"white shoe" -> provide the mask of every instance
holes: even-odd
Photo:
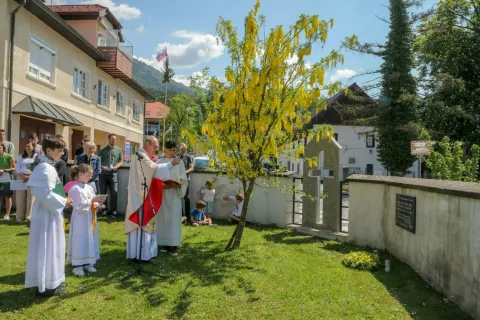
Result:
[[[94,267],[93,265],[86,265],[88,266],[84,266],[84,269],[89,272],[92,273],[96,272],[97,271]]]
[[[85,275],[84,271],[82,267],[77,267],[73,269],[73,271],[74,275],[79,276],[80,276],[80,277]]]
[[[10,220],[10,219],[9,215],[5,215],[3,219],[4,220],[8,220],[6,221]]]

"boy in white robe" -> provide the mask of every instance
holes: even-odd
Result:
[[[103,202],[104,198],[100,196],[95,196],[95,191],[89,183],[93,174],[93,168],[84,163],[77,166],[75,174],[77,183],[69,190],[69,195],[72,199],[72,205],[73,209],[70,224],[69,237],[67,255],[67,261],[72,263],[73,269],[73,273],[78,276],[85,276],[84,269],[91,273],[96,272],[94,265],[98,259],[100,259],[98,230],[96,212],[99,204]]]
[[[32,167],[33,171],[27,184],[31,189],[35,200],[32,210],[25,279],[25,288],[37,287],[37,295],[48,297],[67,293],[63,290],[65,277],[65,240],[64,225],[62,213],[63,209],[71,205],[71,199],[65,196],[62,184],[53,164],[60,159],[63,154],[64,144],[62,140],[48,136],[42,142],[43,151],[46,156],[38,156]]]
[[[188,183],[185,167],[182,161],[181,165],[169,169],[170,179],[178,183],[178,185],[163,185],[163,202],[159,212],[156,214],[157,232],[157,240],[160,252],[168,252],[173,256],[178,256],[178,248],[181,244],[182,224],[182,204],[181,200],[186,194]],[[176,150],[176,143],[168,140],[165,144],[165,157],[160,158],[156,163],[169,163],[176,160],[175,154]]]
[[[162,195],[161,191],[162,185],[162,180],[169,180],[169,169],[179,164],[181,160],[172,161],[172,163],[156,164],[154,161],[158,152],[159,146],[158,139],[152,136],[147,136],[144,143],[144,148],[137,151],[138,155],[134,155],[131,162],[129,176],[128,198],[125,222],[125,232],[127,235],[127,249],[126,251],[127,259],[134,259],[146,261],[156,257],[158,253],[155,218],[154,216],[157,212],[162,204]],[[147,184],[149,187],[149,193],[144,200],[143,179],[143,174],[145,174]],[[140,227],[140,217],[143,217],[143,226],[141,231]],[[151,209],[152,202],[154,210]]]

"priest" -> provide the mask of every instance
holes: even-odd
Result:
[[[173,184],[164,184],[163,189],[163,195],[164,201],[159,213],[156,215],[157,229],[157,237],[159,248],[161,252],[168,252],[173,256],[178,256],[178,248],[181,244],[182,222],[182,204],[181,199],[185,196],[188,186],[188,182],[184,162],[179,166],[175,166],[169,170],[169,180],[177,183]],[[168,140],[165,144],[165,156],[159,159],[157,163],[165,164],[177,162],[180,159],[175,156],[177,146],[175,142]]]
[[[140,259],[140,251],[141,249],[141,261],[148,261],[157,256],[158,250],[157,245],[155,213],[158,212],[162,204],[162,180],[169,180],[169,170],[180,163],[179,159],[168,163],[156,164],[154,161],[159,148],[159,144],[158,139],[152,136],[147,136],[142,149],[138,150],[137,155],[132,156],[132,161],[130,167],[128,189],[128,198],[125,222],[125,232],[127,236],[127,259]],[[145,176],[149,191],[145,199],[143,187],[144,178],[143,173]],[[143,213],[143,234],[140,229],[140,217]],[[140,241],[142,244],[142,248],[140,248]]]

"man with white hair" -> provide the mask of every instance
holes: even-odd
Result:
[[[155,213],[159,211],[162,203],[162,180],[169,180],[169,169],[179,164],[181,159],[173,159],[173,161],[168,163],[157,164],[151,159],[156,157],[159,147],[158,139],[152,136],[147,136],[144,143],[144,147],[138,151],[138,156],[134,155],[131,162],[129,175],[128,194],[128,200],[125,221],[125,232],[127,235],[127,259],[140,259],[140,251],[141,249],[141,260],[147,261],[157,256],[158,251],[157,244],[155,217]],[[149,191],[146,198],[144,198],[143,182],[144,180],[143,173],[145,176]],[[140,241],[142,234],[140,228],[140,215],[143,214],[143,222],[142,226],[143,230],[142,248],[140,248]]]

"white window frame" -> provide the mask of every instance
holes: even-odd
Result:
[[[126,103],[125,95],[121,90],[117,90],[116,101],[116,114],[124,117],[125,115]]]
[[[56,50],[52,48],[40,40],[33,36],[31,36],[29,45],[33,45],[38,46],[40,50],[44,50],[52,56],[51,60],[50,65],[51,70],[47,70],[36,64],[32,60],[32,51],[30,47],[29,48],[28,76],[32,77],[47,83],[50,84],[54,83],[56,66],[56,54],[57,54]]]
[[[366,147],[369,148],[374,148],[375,146],[375,135],[371,133],[370,133],[366,135]]]
[[[84,69],[77,66],[74,66],[73,71],[73,81],[72,92],[76,95],[82,98],[87,99],[88,99],[87,95],[88,91],[88,74]],[[78,79],[78,75],[84,75],[83,79]]]
[[[109,87],[105,81],[99,78],[97,82],[97,105],[102,108],[109,109]],[[103,90],[103,86],[104,88],[106,90]],[[105,101],[102,100],[105,99]]]
[[[132,114],[133,121],[138,122],[140,122],[140,102],[137,100],[133,100],[132,103]]]

